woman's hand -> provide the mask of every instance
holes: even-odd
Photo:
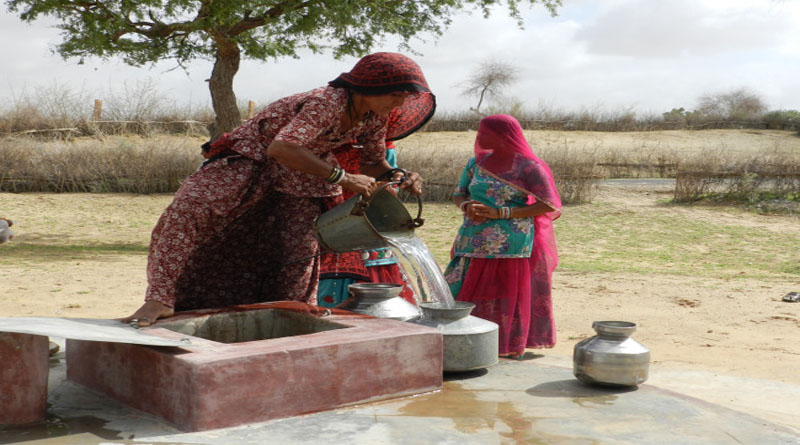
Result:
[[[149,326],[159,319],[169,317],[174,314],[174,309],[156,301],[146,301],[133,315],[124,318],[119,321],[128,324],[132,324],[135,322],[138,327],[144,327]]]
[[[399,188],[404,189],[415,195],[421,195],[422,193],[423,180],[419,174],[415,172],[407,171],[406,172],[405,180],[399,185]],[[395,172],[392,177],[392,181],[399,181],[403,179],[403,176],[401,172]]]
[[[500,219],[500,209],[493,208],[476,201],[473,201],[466,206],[467,214],[471,219],[477,223],[481,223],[488,219]]]
[[[376,187],[376,183],[375,179],[369,176],[357,174],[345,174],[345,176],[339,184],[344,189],[351,192],[360,194],[368,198],[372,195]]]

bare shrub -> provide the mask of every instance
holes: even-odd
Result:
[[[202,159],[199,154],[199,146],[204,140],[196,138],[175,138],[157,137],[146,139],[131,137],[108,137],[102,140],[84,138],[73,142],[63,141],[53,141],[45,143],[28,138],[0,138],[0,190],[10,192],[108,192],[159,193],[174,192],[184,178],[196,170]]]
[[[701,96],[697,111],[705,117],[713,119],[744,120],[758,118],[765,112],[767,108],[760,96],[746,88],[740,88],[728,92],[720,93],[712,93]]]
[[[704,200],[719,202],[738,202],[753,206],[765,206],[770,201],[787,201],[800,202],[800,154],[778,150],[764,151],[743,156],[734,157],[721,150],[704,152],[680,162],[677,173],[674,202],[690,202]]]
[[[134,82],[124,82],[121,87],[106,92],[103,107],[103,120],[129,121],[149,121],[156,120],[166,109],[165,105],[168,101],[165,95],[161,93],[152,79],[149,78]]]
[[[576,150],[566,145],[562,148],[558,149],[539,150],[539,155],[550,167],[555,179],[556,186],[559,192],[563,204],[582,204],[591,202],[597,190],[598,181],[602,178],[597,174],[597,155],[596,151]]]
[[[423,200],[435,202],[445,202],[450,201],[466,162],[470,155],[469,147],[429,147],[424,149],[408,150],[400,146],[398,152],[399,166],[418,173],[424,178]]]

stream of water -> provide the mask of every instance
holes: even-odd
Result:
[[[448,308],[454,307],[454,300],[448,285],[430,251],[422,241],[412,233],[384,233],[383,235],[389,244],[411,267],[417,279],[416,285],[418,294],[417,298],[419,302],[427,302],[436,303]]]

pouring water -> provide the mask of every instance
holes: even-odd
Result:
[[[417,278],[418,301],[423,302],[432,302],[448,308],[454,307],[454,300],[448,285],[430,251],[422,241],[412,233],[384,233],[383,235],[391,247],[408,262]]]

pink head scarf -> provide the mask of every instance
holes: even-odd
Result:
[[[558,257],[553,225],[553,221],[560,216],[562,203],[551,171],[548,165],[534,154],[526,140],[519,122],[510,115],[494,115],[483,118],[480,122],[475,144],[475,156],[477,164],[495,178],[529,195],[528,204],[540,201],[551,207],[554,211],[534,217],[534,237],[531,261],[531,277],[532,307],[545,301],[551,301],[551,282],[552,274],[558,263]]]
[[[483,118],[480,123],[475,143],[475,156],[477,164],[497,179],[529,195],[529,204],[538,201],[543,202],[555,210],[548,215],[552,214],[551,219],[555,219],[559,216],[561,208],[561,202],[550,167],[534,154],[526,140],[519,122],[514,117],[507,115],[494,115]]]

